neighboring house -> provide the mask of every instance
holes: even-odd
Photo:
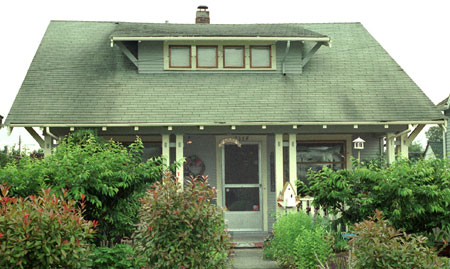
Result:
[[[443,142],[441,141],[429,141],[425,149],[423,157],[428,160],[428,159],[432,159],[443,158]]]
[[[444,158],[448,158],[448,157],[450,154],[450,131],[448,130],[448,126],[445,127],[443,134],[443,146],[444,150],[443,153]],[[448,119],[450,116],[450,97],[447,97],[447,98],[440,102],[437,106],[438,109],[441,110],[446,117]]]
[[[145,144],[145,158],[162,154],[170,161],[187,157],[186,170],[180,169],[176,173],[181,178],[190,173],[208,175],[210,184],[218,189],[217,203],[227,209],[225,216],[231,231],[267,231],[271,229],[275,212],[281,210],[275,202],[286,181],[304,180],[309,168],[318,169],[325,165],[334,169],[351,168],[351,158],[358,155],[351,142],[359,136],[366,141],[360,153],[362,159],[373,158],[385,152],[389,163],[395,159],[395,154],[407,156],[408,145],[426,124],[445,124],[445,117],[360,23],[262,24],[176,24],[105,22],[51,21],[6,120],[7,128],[25,127],[43,147],[46,153],[50,153],[54,141],[79,128],[96,128],[99,135],[130,143],[138,134]],[[197,12],[198,18],[209,18],[208,10],[202,9]],[[32,127],[44,127],[43,140]]]

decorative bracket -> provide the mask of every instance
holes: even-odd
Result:
[[[126,47],[126,45],[121,42],[116,42],[113,44],[116,44],[121,50],[128,59],[137,67],[138,67],[138,61],[134,54]]]
[[[25,127],[25,128],[32,137],[34,138],[41,148],[45,148],[43,147],[45,146],[44,139],[42,139],[40,135],[31,127]]]
[[[302,67],[305,67],[308,62],[309,62],[312,57],[319,49],[322,45],[325,45],[325,42],[317,42],[311,50],[304,54],[304,57],[302,59]]]

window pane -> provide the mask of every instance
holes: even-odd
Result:
[[[228,211],[260,211],[259,198],[259,188],[255,187],[256,188],[225,188],[225,199],[226,207]]]
[[[259,152],[257,144],[246,144],[239,147],[236,145],[225,145],[225,184],[259,184]]]
[[[271,67],[270,51],[270,47],[251,47],[251,67]]]
[[[244,64],[244,47],[224,47],[224,67],[245,67]]]
[[[217,67],[217,48],[215,47],[197,47],[197,63],[198,67]]]
[[[170,49],[170,67],[190,67],[190,47],[181,47],[171,46]]]
[[[297,148],[297,162],[344,162],[345,157],[344,154],[344,143],[298,143]]]

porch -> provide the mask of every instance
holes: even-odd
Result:
[[[268,234],[271,230],[277,213],[283,212],[283,208],[278,206],[277,199],[287,181],[294,186],[297,180],[305,180],[308,169],[319,169],[324,166],[336,169],[351,168],[351,157],[356,158],[359,153],[361,158],[374,158],[386,151],[388,155],[395,152],[395,148],[404,155],[406,151],[401,151],[407,125],[343,125],[333,126],[319,125],[295,126],[255,126],[207,127],[203,126],[155,127],[135,127],[133,135],[127,127],[106,127],[98,128],[98,134],[107,139],[111,138],[126,144],[132,143],[138,135],[144,143],[144,159],[163,155],[167,165],[177,160],[186,159],[184,167],[179,167],[176,172],[177,177],[185,180],[191,176],[202,175],[208,176],[210,185],[217,189],[217,205],[225,209],[225,218],[230,232],[242,232]],[[55,138],[61,137],[76,128],[47,128],[45,139],[51,146]],[[365,149],[360,152],[353,150],[352,141],[359,136],[366,140]],[[312,214],[327,214],[310,206],[311,202],[304,197],[302,208]],[[247,241],[262,242],[249,237]]]

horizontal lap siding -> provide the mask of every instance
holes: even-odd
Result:
[[[141,73],[159,73],[163,72],[164,65],[163,50],[163,42],[139,42],[138,49],[138,55],[139,55],[138,59],[139,71]]]
[[[302,73],[302,51],[301,42],[297,41],[298,42],[291,42],[288,54],[285,61],[285,72],[288,74],[298,74]],[[282,61],[285,55],[287,42],[278,42],[276,46],[277,50],[277,70],[282,73]]]
[[[366,141],[364,145],[364,149],[362,150],[361,151],[361,158],[362,160],[373,159],[378,158],[380,155],[380,150],[383,145],[381,145],[380,137],[369,133],[367,134],[353,135],[352,140],[352,141],[358,137],[360,137],[364,140]],[[353,149],[353,144],[352,146],[352,156],[355,158],[359,157],[358,156],[358,150]]]

